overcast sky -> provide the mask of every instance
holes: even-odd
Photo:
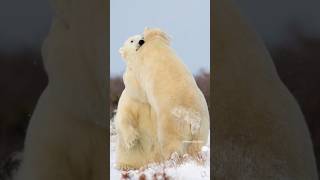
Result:
[[[117,51],[127,37],[141,32],[145,26],[155,26],[160,27],[167,31],[173,37],[172,44],[177,53],[185,61],[187,65],[193,72],[197,72],[201,67],[208,67],[209,63],[209,0],[111,0],[111,59],[112,73],[121,73],[124,69],[124,65]],[[320,32],[320,0],[261,0],[257,1],[251,0],[235,0],[241,10],[260,34],[266,42],[275,44],[289,38],[288,29],[288,23],[298,23],[307,33],[319,36]],[[0,50],[16,48],[40,46],[49,29],[52,13],[48,0],[0,0]]]
[[[126,39],[131,36],[142,32],[145,26],[152,27],[158,27],[165,30],[168,34],[172,36],[172,45],[175,50],[191,70],[195,73],[201,68],[209,69],[210,63],[210,0],[203,0],[199,1],[193,0],[129,0],[111,0],[110,39],[111,37],[110,50],[111,58],[110,62],[111,68],[111,74],[118,74],[124,70],[124,63],[119,55],[118,50]]]

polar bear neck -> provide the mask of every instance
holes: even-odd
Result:
[[[155,35],[154,37],[149,37],[149,38],[145,40],[145,44],[140,48],[140,52],[143,51],[144,48],[148,46],[148,44],[157,44],[165,47],[170,48],[170,41],[169,39],[159,35]]]

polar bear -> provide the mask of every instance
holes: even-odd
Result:
[[[131,97],[128,90],[124,89],[119,100],[118,107],[115,119],[115,123],[118,136],[118,141],[116,151],[116,167],[119,169],[134,169],[142,167],[147,164],[152,163],[160,162],[161,155],[159,149],[160,148],[156,134],[157,134],[156,121],[154,111],[152,111],[151,106],[147,103],[142,102]]]
[[[116,167],[122,169],[138,168],[152,162],[159,162],[160,158],[159,143],[156,135],[157,133],[156,124],[153,110],[147,101],[145,94],[141,88],[140,84],[135,77],[130,66],[127,66],[123,78],[125,88],[120,97],[115,118],[116,128],[118,136],[117,150],[116,154],[117,158]],[[136,51],[143,45],[144,41],[142,35],[137,35],[129,38],[125,43],[126,50],[121,47],[119,51],[124,60],[127,58],[127,53]]]
[[[107,44],[106,40],[107,34],[107,16],[103,13],[107,11],[107,2],[103,0],[79,0],[75,3],[65,0],[54,0],[55,14],[50,32],[43,45],[42,54],[44,59],[44,63],[49,79],[48,85],[40,97],[32,116],[28,127],[26,136],[22,163],[13,179],[20,180],[104,180],[108,177],[107,170],[107,150],[107,88],[107,63],[106,50]],[[96,21],[91,21],[93,16]]]
[[[213,50],[213,102],[213,121],[212,125],[214,129],[213,142],[213,158],[214,180],[227,179],[248,180],[257,179],[264,180],[301,179],[318,180],[316,166],[311,139],[302,113],[296,101],[281,81],[277,73],[271,58],[263,44],[256,34],[234,7],[229,0],[214,1],[212,12],[213,32],[212,40]]]
[[[209,114],[207,105],[204,96],[197,86],[193,76],[171,48],[169,37],[162,30],[155,28],[146,28],[142,35],[133,36],[126,41],[120,51],[121,55],[126,63],[126,70],[124,77],[125,89],[120,98],[116,119],[117,128],[120,134],[118,146],[118,152],[121,152],[117,156],[122,158],[122,164],[130,158],[130,162],[136,161],[136,163],[123,165],[136,168],[145,163],[140,161],[140,156],[151,153],[144,148],[144,142],[141,146],[141,138],[145,138],[146,134],[140,133],[145,129],[150,129],[149,137],[151,140],[148,148],[159,147],[157,151],[152,151],[154,157],[153,161],[168,159],[172,153],[176,152],[180,154],[188,153],[194,156],[200,151],[202,146],[206,144],[209,130]],[[141,148],[141,154],[135,157],[134,152],[136,148]],[[124,151],[128,157],[123,157]],[[147,113],[142,113],[138,111],[147,111]],[[129,119],[128,114],[131,116]],[[120,148],[126,147],[126,149]],[[144,127],[139,126],[144,125]]]

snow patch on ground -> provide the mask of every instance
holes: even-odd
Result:
[[[110,123],[110,179],[115,180],[122,179],[135,180],[133,179],[146,180],[163,180],[171,179],[184,180],[210,180],[210,133],[209,136],[207,145],[202,148],[202,151],[199,157],[201,163],[191,159],[186,155],[181,158],[173,157],[169,160],[161,164],[149,164],[147,168],[139,170],[121,171],[115,168],[114,164],[116,159],[116,147],[117,135],[116,133],[113,118]]]

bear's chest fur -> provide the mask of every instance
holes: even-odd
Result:
[[[125,85],[125,87],[128,91],[130,97],[141,102],[147,102],[146,94],[145,93],[142,89],[141,85],[137,79],[136,75],[133,70],[129,67],[128,68],[127,66],[126,71],[123,76],[123,80]]]

